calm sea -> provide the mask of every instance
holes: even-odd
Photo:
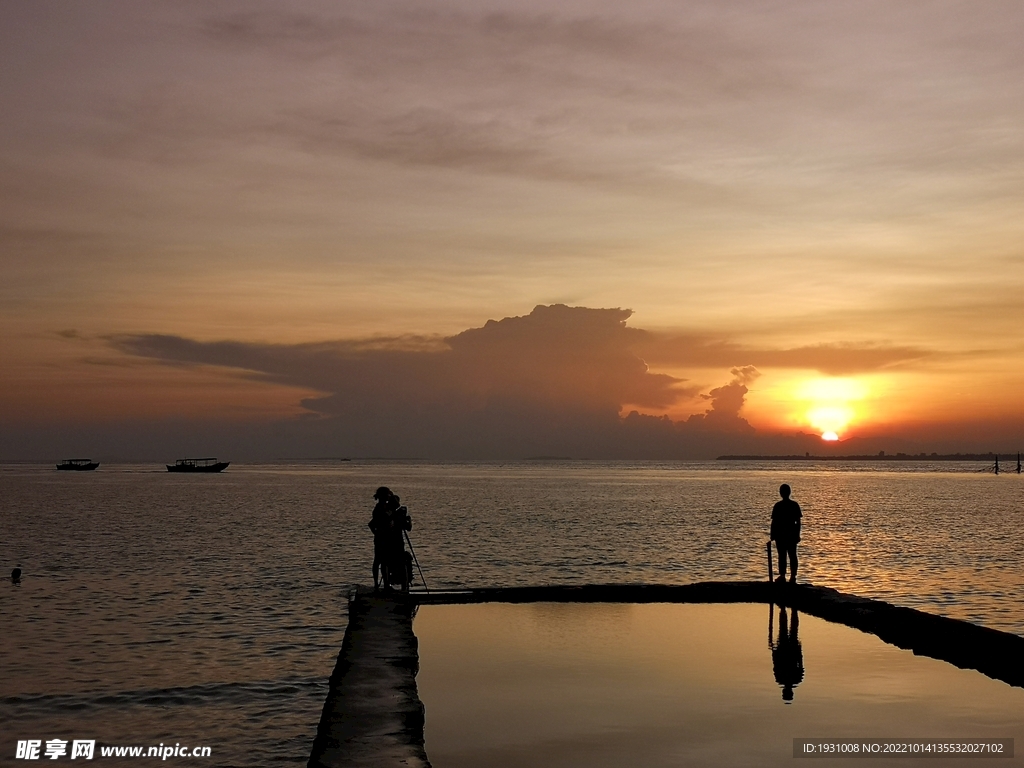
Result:
[[[203,765],[305,764],[345,627],[345,594],[352,583],[371,583],[372,540],[367,527],[375,487],[385,483],[402,496],[414,519],[413,544],[430,587],[609,582],[685,583],[698,580],[766,578],[765,545],[769,512],[781,482],[789,482],[805,513],[801,579],[1024,634],[1024,476],[980,474],[978,464],[599,463],[593,462],[441,463],[352,461],[232,466],[222,475],[180,477],[153,465],[105,465],[94,473],[60,473],[48,466],[0,465],[0,568],[24,570],[21,584],[0,583],[3,660],[0,670],[0,763],[13,763],[17,739],[96,739],[99,744],[211,746],[214,758]]]

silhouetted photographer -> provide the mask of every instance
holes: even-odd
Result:
[[[375,589],[389,589],[394,585],[400,585],[403,591],[409,591],[412,578],[413,557],[404,548],[406,533],[412,529],[412,522],[406,507],[400,504],[400,497],[395,494],[386,486],[380,486],[373,495],[376,502],[371,519],[368,525],[374,535],[374,551],[373,572]]]

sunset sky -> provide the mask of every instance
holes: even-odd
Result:
[[[7,2],[0,5],[0,458],[227,456],[246,459],[332,455],[484,458],[528,456],[699,457],[732,451],[1015,451],[1024,447],[1024,10],[1019,0],[646,2],[198,2]]]

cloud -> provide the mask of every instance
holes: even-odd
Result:
[[[666,333],[644,332],[638,335],[634,348],[648,363],[660,367],[726,367],[736,365],[738,361],[761,368],[812,369],[828,375],[846,375],[871,372],[942,359],[943,355],[927,348],[878,344],[828,343],[780,349],[744,345],[703,335],[685,335]]]
[[[687,426],[702,430],[727,433],[743,433],[752,434],[755,430],[739,413],[744,403],[748,389],[747,384],[751,383],[761,375],[752,364],[741,368],[732,369],[733,380],[724,386],[712,389],[709,393],[700,395],[702,398],[711,402],[711,408],[702,414],[694,414],[685,421]]]
[[[591,178],[615,174],[619,183],[672,177],[668,165],[695,182],[738,171],[741,179],[717,179],[716,183],[749,186],[760,176],[770,177],[783,153],[798,178],[836,171],[881,187],[905,177],[926,177],[939,192],[957,164],[991,168],[1019,147],[1019,136],[1002,124],[1021,63],[1004,10],[983,12],[972,6],[937,15],[925,4],[911,4],[900,15],[877,1],[852,10],[831,3],[826,11],[808,3],[739,3],[740,9],[635,7],[628,12],[595,5],[536,10],[520,4],[495,11],[449,1],[433,5],[388,3],[346,8],[345,14],[292,12],[260,5],[195,20],[198,37],[218,54],[280,61],[283,66],[314,66],[337,73],[340,93],[325,92],[299,111],[278,104],[279,131],[313,147],[343,149],[378,160],[553,178]],[[976,195],[1013,195],[1016,175],[987,173],[972,191]],[[966,141],[980,120],[993,122],[985,141]],[[777,182],[767,185],[769,202],[785,191]],[[836,195],[832,184],[815,184],[820,196]],[[940,100],[932,90],[942,78],[949,78]],[[694,139],[706,148],[700,157],[691,152]],[[731,139],[731,151],[721,152],[721,140]]]
[[[356,36],[366,35],[367,25],[350,16],[334,16],[327,18],[308,14],[277,11],[258,12],[254,11],[244,11],[205,18],[199,22],[199,28],[204,35],[219,43],[248,47],[273,48],[308,55],[324,55],[333,52]]]
[[[324,392],[303,402],[305,408],[320,416],[319,425],[308,428],[323,433],[334,430],[343,444],[359,454],[402,455],[520,456],[554,452],[560,455],[619,455],[627,433],[644,434],[654,429],[668,445],[697,430],[727,434],[753,431],[739,415],[748,383],[757,375],[752,367],[733,369],[733,381],[705,396],[712,406],[699,420],[681,424],[644,417],[620,418],[624,406],[653,410],[666,409],[699,396],[699,388],[679,377],[655,372],[631,349],[638,332],[626,325],[632,311],[553,305],[536,307],[529,315],[493,320],[450,337],[395,337],[290,345],[263,344],[228,341],[204,342],[171,335],[124,335],[109,338],[110,344],[128,355],[178,366],[214,366],[244,371],[250,377]]]
[[[579,9],[537,12],[518,8],[498,11],[462,8],[452,3],[428,9],[421,4],[390,3],[344,15],[251,10],[208,17],[198,23],[199,34],[216,44],[286,58],[306,59],[328,57],[361,64],[360,75],[371,77],[401,69],[420,82],[431,78],[478,82],[502,73],[512,88],[528,79],[548,79],[548,86],[597,89],[621,95],[622,83],[630,80],[635,90],[644,86],[633,79],[644,74],[650,92],[667,96],[662,87],[675,77],[677,88],[696,87],[706,92],[755,93],[779,84],[778,65],[763,61],[767,46],[755,35],[738,35],[713,18],[693,16],[682,22],[677,14],[669,25],[663,19]]]
[[[409,166],[427,166],[543,178],[590,179],[600,178],[599,174],[570,169],[542,149],[542,143],[522,128],[493,116],[463,117],[435,108],[420,107],[410,110],[368,118],[357,119],[308,110],[298,111],[282,117],[271,128],[272,132],[294,142],[310,153],[335,152],[350,153],[368,159]]]
[[[301,402],[324,436],[334,430],[352,453],[389,455],[520,456],[541,454],[617,456],[625,450],[632,455],[677,455],[718,445],[725,452],[733,439],[755,436],[755,430],[741,414],[749,388],[764,367],[816,368],[825,373],[866,372],[927,359],[931,353],[924,349],[846,345],[822,345],[789,349],[757,348],[695,335],[655,333],[627,326],[631,309],[573,307],[557,304],[536,306],[529,315],[493,320],[449,337],[423,336],[377,337],[302,344],[272,344],[230,341],[204,342],[172,335],[129,335],[110,337],[109,343],[127,355],[176,366],[214,366],[263,381],[322,392]],[[664,368],[728,369],[733,379],[707,391],[680,377],[650,370],[651,365]],[[639,413],[677,410],[694,401],[708,404],[705,410],[681,421]]]
[[[732,105],[747,97],[759,99],[793,88],[794,74],[787,63],[770,56],[760,37],[734,33],[716,19],[666,20],[568,9],[558,13],[516,9],[489,11],[452,5],[429,10],[420,5],[393,3],[337,15],[260,9],[210,16],[197,22],[198,36],[216,56],[242,57],[257,62],[279,61],[283,67],[319,66],[337,74],[336,87],[303,104],[279,93],[273,109],[235,126],[236,141],[262,138],[318,155],[350,155],[403,167],[421,166],[534,179],[608,185],[648,193],[664,187],[692,195],[694,204],[723,200],[722,183],[706,175],[698,179],[665,166],[665,157],[679,155],[678,135],[708,121],[707,110],[695,106],[710,99]],[[238,119],[208,116],[189,130],[229,129]],[[196,110],[165,110],[167,118],[184,124]],[[587,149],[595,141],[601,150]]]
[[[202,342],[171,335],[116,336],[110,342],[130,355],[154,358],[176,365],[202,364],[243,369],[258,378],[319,389],[333,394],[308,402],[307,407],[330,416],[365,408],[384,409],[396,404],[421,406],[457,400],[467,409],[481,409],[496,401],[564,408],[617,412],[624,402],[651,408],[664,408],[694,393],[673,376],[651,373],[645,363],[628,349],[632,331],[625,326],[631,310],[554,306],[537,306],[530,315],[493,321],[445,339],[426,337],[396,337],[291,345],[258,344],[226,341]]]

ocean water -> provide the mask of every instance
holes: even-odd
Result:
[[[345,596],[352,583],[371,583],[372,543],[368,523],[374,488],[384,483],[401,495],[413,518],[412,542],[429,586],[439,588],[556,583],[638,582],[685,583],[698,580],[766,578],[765,549],[769,514],[780,482],[789,482],[805,513],[800,579],[1024,634],[1024,476],[980,474],[977,464],[632,463],[605,462],[430,463],[353,461],[231,466],[223,475],[177,476],[151,465],[105,465],[94,473],[60,473],[48,466],[0,465],[0,568],[24,570],[20,585],[0,581],[3,662],[0,666],[0,763],[13,763],[17,739],[96,739],[101,745],[209,745],[214,756],[203,765],[305,764],[345,628]]]

